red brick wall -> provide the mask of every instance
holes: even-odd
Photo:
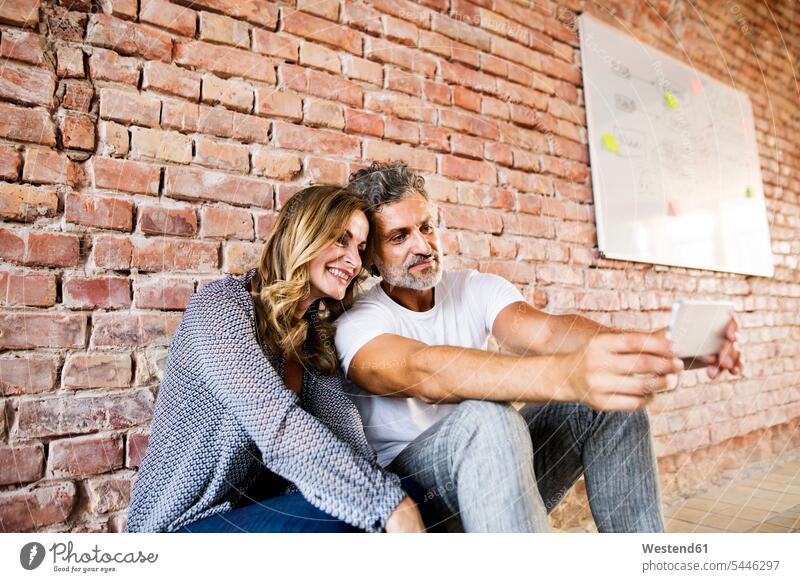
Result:
[[[661,396],[651,410],[665,493],[673,493],[719,471],[796,446],[800,403],[800,309],[798,171],[798,90],[791,63],[798,63],[799,10],[791,0],[760,2],[587,2],[593,12],[632,30],[648,42],[749,93],[754,106],[776,267],[773,280],[599,259],[597,255],[577,38],[570,24],[585,4],[579,0],[519,2],[508,0],[375,0],[361,3],[315,0],[265,5],[257,0],[0,0],[0,412],[0,530],[115,531],[122,528],[133,475],[144,450],[164,353],[188,298],[197,286],[226,272],[240,273],[252,264],[283,200],[310,182],[344,183],[348,174],[372,160],[403,159],[425,175],[446,227],[442,234],[450,268],[474,267],[499,273],[520,286],[535,305],[554,311],[578,310],[609,324],[649,328],[662,325],[675,297],[733,298],[741,315],[748,368],[744,378],[707,381],[702,372],[685,372],[678,390]],[[558,513],[564,524],[587,512],[575,494]]]

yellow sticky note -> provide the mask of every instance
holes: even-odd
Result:
[[[679,104],[676,98],[673,94],[669,92],[665,92],[664,95],[665,101],[668,108],[675,110],[679,109]]]
[[[753,198],[755,194],[753,189],[751,186],[747,186],[746,189],[746,197],[749,198]]]
[[[619,146],[617,141],[615,137],[612,133],[607,132],[603,132],[602,136],[604,148],[608,151],[612,153],[619,153]]]

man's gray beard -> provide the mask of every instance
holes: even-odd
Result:
[[[376,265],[380,273],[383,280],[392,287],[397,287],[418,290],[426,290],[435,287],[441,280],[443,272],[443,268],[440,259],[440,255],[437,254],[435,264],[422,270],[418,275],[411,274],[406,267],[387,267],[376,260]]]

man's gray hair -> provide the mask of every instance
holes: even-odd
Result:
[[[428,196],[425,190],[425,181],[423,177],[415,173],[403,162],[374,162],[368,167],[351,174],[348,188],[368,203],[372,211],[379,211],[382,205],[400,200],[411,193],[419,193],[427,200]]]

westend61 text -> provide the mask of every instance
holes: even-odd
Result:
[[[707,543],[702,544],[696,543],[695,544],[681,545],[663,544],[665,545],[647,544],[642,544],[643,553],[703,553],[707,554],[708,550]]]

